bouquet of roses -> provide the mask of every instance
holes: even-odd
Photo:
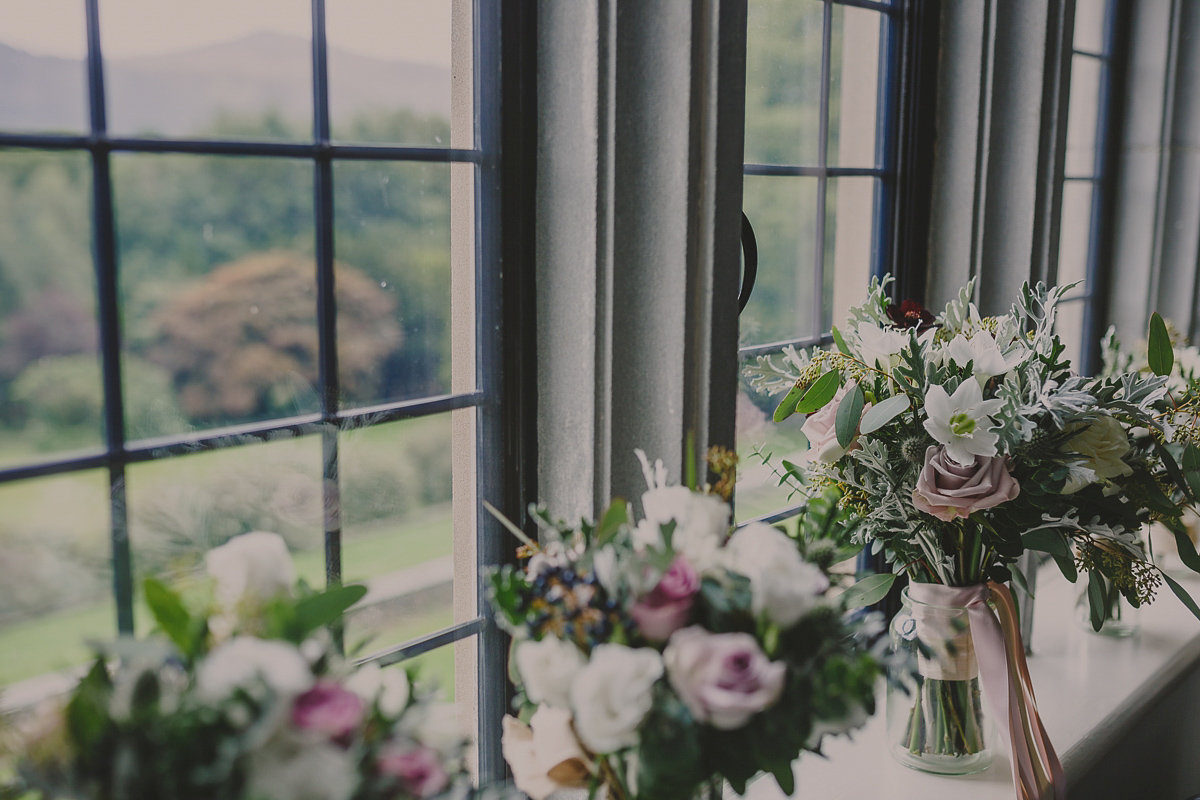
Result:
[[[624,501],[615,501],[595,524],[554,522],[543,509],[532,509],[542,529],[538,543],[509,523],[510,530],[524,541],[520,566],[504,567],[490,575],[496,620],[514,636],[511,663],[519,715],[504,718],[503,749],[518,787],[537,800],[562,787],[601,789],[616,800],[684,800],[703,794],[719,798],[724,778],[740,793],[757,773],[770,772],[786,794],[794,791],[792,763],[803,750],[819,751],[823,737],[858,728],[873,711],[878,662],[865,641],[871,621],[847,621],[840,603],[826,597],[831,582],[823,567],[804,558],[796,541],[775,527],[754,522],[730,534],[730,507],[719,496],[668,485],[661,461],[652,467],[639,451],[650,489],[641,497],[645,518],[635,522]],[[836,547],[813,544],[808,556],[826,566],[840,555]]]
[[[124,800],[190,798],[266,800],[363,800],[434,797],[469,786],[464,763],[466,745],[452,706],[433,702],[431,691],[415,686],[403,670],[351,665],[339,653],[327,628],[366,593],[365,586],[347,586],[315,591],[296,581],[286,545],[276,534],[257,532],[240,536],[207,554],[207,567],[212,580],[182,595],[153,578],[145,580],[145,598],[158,623],[159,633],[143,641],[123,641],[98,647],[97,659],[64,704],[52,703],[21,725],[16,746],[19,786],[9,787],[10,796],[66,796]]]
[[[1134,606],[1150,601],[1164,580],[1199,617],[1200,611],[1181,586],[1149,562],[1138,532],[1151,519],[1176,527],[1183,510],[1175,500],[1194,497],[1171,441],[1166,378],[1159,374],[1125,373],[1095,378],[1073,375],[1054,327],[1057,303],[1068,287],[1023,286],[1018,303],[1005,316],[981,317],[966,286],[938,317],[911,301],[896,305],[886,296],[886,280],[873,280],[865,303],[851,310],[846,327],[833,330],[834,350],[787,351],[780,363],[764,357],[751,371],[752,384],[764,391],[787,392],[774,415],[777,422],[795,413],[809,414],[803,427],[813,457],[802,471],[808,490],[838,487],[845,506],[861,517],[860,537],[912,582],[909,595],[940,606],[967,597],[975,604],[1012,605],[1004,582],[1025,583],[1014,562],[1028,549],[1049,552],[1069,580],[1088,569],[1093,622],[1099,621],[1110,591],[1119,591]],[[909,741],[915,752],[968,753],[980,745],[970,730],[947,723],[979,703],[977,681],[925,680],[914,711]],[[939,591],[938,587],[980,587],[980,594]],[[894,576],[877,579],[884,587]]]

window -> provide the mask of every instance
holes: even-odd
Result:
[[[1102,303],[1105,290],[1103,279],[1107,266],[1104,216],[1112,199],[1114,182],[1107,156],[1114,98],[1113,83],[1116,0],[1077,0],[1072,55],[1057,278],[1058,284],[1078,283],[1060,306],[1058,329],[1067,348],[1067,355],[1087,374],[1099,367],[1099,343],[1105,324]]]
[[[480,511],[482,499],[511,511],[499,457],[512,426],[502,380],[506,329],[500,277],[500,15],[498,2],[324,0],[217,0],[189,9],[139,0],[54,0],[54,15],[37,0],[24,0],[0,21],[0,60],[11,61],[0,97],[0,519],[0,684],[10,705],[62,688],[87,654],[80,642],[149,628],[138,590],[140,575],[195,575],[208,549],[253,528],[278,531],[292,544],[299,574],[310,582],[366,581],[371,591],[347,622],[347,643],[372,637],[365,652],[385,665],[415,657],[479,722],[481,773],[496,774],[505,669],[502,637],[482,616],[480,568],[503,557],[496,525]]]
[[[753,292],[742,314],[740,356],[743,362],[793,346],[802,348],[831,342],[830,327],[860,300],[870,276],[895,270],[888,260],[891,236],[890,209],[896,193],[896,106],[899,90],[899,42],[906,11],[897,3],[829,0],[750,0],[748,25],[744,210],[758,239],[759,267]],[[774,521],[794,513],[776,476],[753,455],[757,449],[780,458],[806,447],[799,429],[804,420],[794,417],[781,425],[771,424],[772,398],[756,395],[744,382],[738,401],[738,447],[742,460],[737,509],[739,520],[765,516]]]

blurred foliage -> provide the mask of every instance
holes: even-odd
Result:
[[[315,259],[286,250],[269,250],[216,268],[200,283],[184,288],[161,305],[152,320],[159,337],[147,352],[150,359],[170,371],[181,407],[191,419],[206,422],[285,416],[320,408],[310,387],[317,382],[318,342],[316,322]],[[343,396],[366,401],[374,398],[381,364],[401,339],[399,327],[391,315],[396,301],[359,269],[335,262],[339,364]]]

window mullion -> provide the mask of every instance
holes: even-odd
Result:
[[[821,66],[818,129],[818,166],[820,171],[817,177],[817,200],[815,222],[814,274],[812,300],[812,337],[820,337],[823,331],[824,302],[825,240],[828,151],[832,34],[832,0],[825,0],[823,9]]]
[[[322,434],[325,559],[327,585],[341,583],[341,529],[339,467],[339,450],[337,416],[340,398],[336,328],[337,316],[334,263],[333,173],[329,147],[330,134],[327,49],[324,0],[312,0],[314,137],[317,147],[314,184],[314,210],[315,214],[318,357],[318,387],[323,425]]]
[[[109,150],[94,145],[91,149],[93,169],[93,244],[97,291],[107,453],[109,476],[113,582],[119,633],[128,634],[134,631],[132,557],[128,531],[125,472],[125,429],[121,366],[120,318],[115,225]],[[91,132],[94,139],[103,139],[107,129],[98,0],[86,0],[87,56]]]

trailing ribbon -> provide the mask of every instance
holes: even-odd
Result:
[[[1000,720],[1010,743],[1014,783],[1018,800],[1066,800],[1066,783],[1064,773],[1038,713],[1013,599],[1008,589],[1001,584],[990,582],[985,585],[954,587],[937,584],[911,583],[908,589],[909,597],[916,602],[934,606],[967,609],[981,677],[993,711]]]

